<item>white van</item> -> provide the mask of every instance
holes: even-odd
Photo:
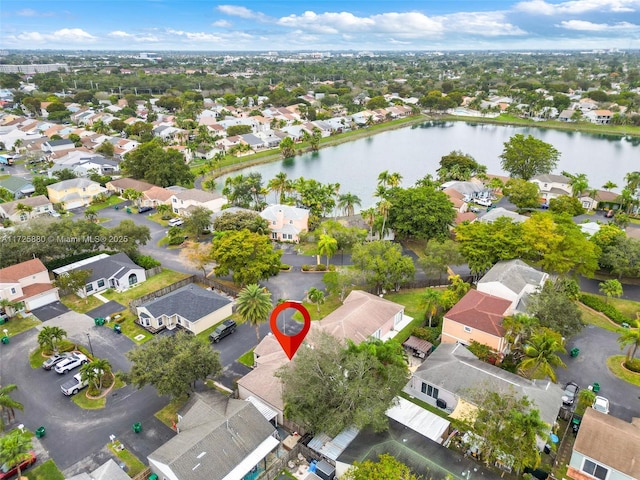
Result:
[[[172,227],[176,226],[180,226],[183,225],[184,221],[180,218],[173,218],[168,222],[168,226]]]

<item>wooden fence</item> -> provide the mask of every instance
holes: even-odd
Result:
[[[134,316],[138,316],[137,315],[136,307],[141,305],[145,303],[163,296],[176,290],[184,286],[195,282],[197,276],[193,275],[174,283],[155,291],[149,293],[140,297],[129,302],[129,309]]]

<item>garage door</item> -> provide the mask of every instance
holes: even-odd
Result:
[[[67,202],[66,201],[64,206],[66,210],[69,210],[82,207],[85,206],[85,202],[81,201],[83,200],[79,200],[77,201],[73,201]]]
[[[49,304],[54,302],[58,300],[56,292],[54,291],[29,300],[28,302],[25,302],[25,306],[28,310],[32,310]]]

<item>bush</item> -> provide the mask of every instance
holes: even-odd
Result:
[[[301,267],[302,271],[306,272],[311,270],[311,265],[307,264],[303,264]]]
[[[329,271],[332,272],[336,271],[336,266],[334,264],[330,264],[329,267]]]
[[[156,267],[160,266],[161,262],[158,261],[152,257],[147,255],[139,255],[135,257],[134,262],[138,265],[146,270]]]
[[[324,264],[320,264],[315,266],[315,271],[325,271],[327,270],[327,266]]]
[[[578,297],[580,301],[587,306],[597,311],[602,313],[617,324],[628,323],[631,319],[623,314],[612,305],[606,303],[598,297],[587,294],[582,294]]]
[[[640,359],[634,358],[627,360],[624,363],[624,367],[631,371],[636,373],[640,373]]]
[[[283,271],[289,271],[291,269],[291,265],[285,264],[281,264],[279,268]]]
[[[435,344],[437,339],[439,335],[439,331],[437,329],[425,327],[417,327],[412,330],[411,335],[424,340],[428,341],[433,344]]]

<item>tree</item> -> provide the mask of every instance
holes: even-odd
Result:
[[[44,326],[38,335],[38,343],[43,350],[53,352],[54,354],[58,352],[57,348],[59,343],[67,336],[67,332],[63,329],[59,327],[55,326]]]
[[[601,187],[608,191],[618,187],[619,186],[610,180],[609,180]]]
[[[561,367],[567,368],[558,355],[558,352],[562,353],[566,353],[561,335],[554,331],[547,328],[540,328],[531,335],[526,344],[524,350],[525,359],[519,365],[519,370],[525,373],[528,378],[544,378],[548,377],[551,381],[555,383],[557,378],[554,368]]]
[[[20,479],[22,473],[20,463],[30,458],[30,452],[33,448],[31,438],[29,433],[19,430],[15,430],[0,439],[0,462],[9,466],[17,465],[17,475]]]
[[[583,326],[581,312],[573,300],[569,297],[559,281],[553,282],[547,281],[541,290],[530,295],[529,304],[529,314],[535,317],[539,320],[540,326],[546,327],[559,333],[563,337],[567,338],[572,336],[579,332]]]
[[[216,377],[222,372],[222,366],[219,359],[219,353],[211,348],[207,341],[199,337],[182,332],[178,332],[175,336],[156,337],[142,346],[127,352],[126,356],[133,363],[130,372],[126,375],[126,379],[139,389],[149,384],[155,387],[159,395],[169,395],[175,398],[179,398],[194,391],[196,382]]]
[[[378,463],[368,460],[361,462],[354,462],[353,466],[347,470],[342,478],[346,480],[418,480],[419,478],[410,471],[409,467],[399,461],[389,454],[380,454]]]
[[[3,432],[7,424],[15,420],[15,409],[22,411],[24,410],[23,404],[12,398],[9,394],[19,388],[14,384],[9,384],[2,387],[0,387],[0,407],[2,414],[0,417],[0,427]]]
[[[402,249],[400,245],[387,241],[378,241],[355,246],[352,255],[352,261],[355,268],[361,271],[368,286],[373,289],[379,294],[384,290],[393,290],[398,291],[402,284],[413,280],[415,273],[415,267],[411,258],[402,254]]]
[[[513,177],[529,180],[537,175],[550,173],[556,166],[560,157],[560,153],[551,145],[530,135],[526,137],[522,134],[516,134],[508,141],[504,143],[504,150],[500,156],[502,168],[509,173]]]
[[[33,207],[19,202],[15,207],[18,212],[20,212],[22,218],[23,214],[27,219],[31,217],[31,212],[33,212]]]
[[[197,242],[187,242],[184,248],[182,248],[180,255],[185,257],[188,262],[196,268],[202,270],[203,274],[203,277],[207,278],[206,267],[207,264],[211,263],[211,245]]]
[[[549,200],[549,210],[553,213],[566,213],[573,217],[574,216],[581,215],[585,213],[585,209],[579,199],[574,196],[562,195],[556,197]]]
[[[522,355],[521,348],[522,344],[527,344],[528,340],[539,325],[538,319],[529,315],[519,313],[504,318],[502,325],[505,331],[505,338],[510,345],[511,350],[516,358]]]
[[[87,283],[92,273],[92,270],[76,269],[59,275],[53,282],[55,286],[64,292],[65,291],[77,294],[80,292],[80,296],[84,297],[88,304],[88,296],[85,289]]]
[[[82,381],[86,381],[94,386],[96,390],[101,391],[103,386],[103,378],[111,373],[111,363],[106,359],[94,359],[94,360],[81,366],[80,372]]]
[[[483,460],[488,465],[494,465],[496,461],[506,462],[512,462],[512,466],[516,472],[520,472],[526,467],[536,468],[540,462],[540,452],[537,446],[538,437],[543,438],[547,437],[549,426],[541,420],[539,411],[532,408],[532,403],[527,396],[520,396],[513,390],[497,392],[491,389],[484,389],[471,392],[472,402],[478,408],[470,413],[463,419],[463,424],[477,436]]]
[[[348,216],[353,216],[355,206],[361,206],[361,200],[356,194],[346,193],[339,196],[337,206],[342,209],[344,213]]]
[[[245,230],[237,231],[227,231],[213,239],[211,256],[217,265],[214,270],[216,276],[225,276],[232,272],[233,281],[242,286],[265,280],[279,273],[281,261],[282,251],[275,249],[267,236]]]
[[[337,240],[329,235],[325,234],[321,234],[318,240],[317,246],[319,255],[326,255],[326,264],[328,269],[330,259],[336,252],[338,249],[338,244]]]
[[[157,212],[161,215],[161,219],[166,220],[171,218],[172,210],[170,205],[164,204],[158,204],[156,208]]]
[[[261,324],[267,321],[273,307],[272,303],[271,294],[267,289],[256,284],[250,284],[243,288],[239,293],[236,302],[236,311],[244,321],[255,327],[257,340],[260,343],[260,333],[259,328]]]
[[[170,149],[164,150],[160,144],[156,141],[144,143],[134,150],[125,154],[125,158],[120,165],[121,170],[134,178],[143,180],[158,186],[165,187],[173,185],[191,185],[195,177],[185,162],[183,154],[179,151],[175,149]]]
[[[599,283],[599,289],[602,294],[606,295],[606,304],[611,297],[621,297],[623,294],[623,289],[622,285],[618,280],[614,279],[610,279],[603,282]]]
[[[276,203],[284,203],[285,199],[285,193],[289,185],[289,181],[285,172],[278,172],[275,177],[271,179],[268,183],[268,188],[276,193],[277,197]]]
[[[114,144],[108,141],[104,141],[96,150],[97,153],[100,153],[110,158],[114,156],[115,150]]]
[[[630,359],[634,359],[637,351],[640,346],[640,320],[636,319],[634,323],[635,325],[634,329],[627,328],[621,330],[619,338],[617,340],[621,347],[622,350],[627,345],[629,346],[626,357],[628,362]]]
[[[312,286],[307,293],[307,297],[310,302],[316,304],[318,314],[320,311],[320,305],[324,303],[325,299],[324,291],[318,289]]]
[[[326,273],[323,277],[323,281],[326,286],[327,293],[338,295],[340,302],[343,302],[348,292],[356,285],[363,283],[363,274],[357,270],[349,268],[343,268],[338,271]]]
[[[213,226],[214,231],[219,232],[233,230],[241,230],[246,229],[252,232],[262,234],[267,234],[269,231],[269,223],[267,219],[262,218],[258,212],[243,211],[231,212],[223,212],[222,215],[217,216],[214,221]]]
[[[144,225],[138,225],[132,220],[127,219],[121,221],[119,225],[108,230],[106,246],[108,248],[126,253],[129,257],[135,257],[139,252],[139,248],[147,244],[151,239],[150,228]]]
[[[369,341],[356,345],[350,341],[345,349],[336,338],[325,332],[318,332],[308,338],[313,348],[299,348],[294,361],[281,368],[276,374],[282,380],[285,415],[292,420],[300,422],[312,431],[335,435],[347,427],[354,426],[361,429],[370,425],[377,432],[388,428],[388,420],[385,413],[408,380],[409,374],[402,346],[396,342]]]
[[[295,146],[293,140],[289,137],[285,137],[280,143],[279,147],[282,154],[283,158],[290,158],[295,156]]]
[[[473,177],[481,173],[486,173],[486,166],[479,164],[472,156],[461,151],[453,151],[442,157],[440,161],[440,168],[436,171],[438,175],[438,179],[444,183],[452,180],[467,181]]]
[[[189,213],[184,218],[184,224],[183,229],[189,234],[193,236],[198,240],[201,234],[210,228],[211,224],[211,216],[213,212],[205,207],[197,206],[189,210]]]
[[[420,307],[425,308],[425,312],[428,317],[428,325],[431,329],[432,325],[432,318],[437,312],[441,304],[442,298],[442,291],[431,288],[427,288],[420,298]]]
[[[583,192],[587,191],[589,188],[589,184],[587,175],[583,173],[571,174],[566,171],[562,171],[562,175],[563,175],[569,178],[569,184],[572,188],[572,196],[577,197]]]
[[[143,193],[139,191],[132,188],[128,188],[123,191],[121,195],[125,200],[129,200],[133,202],[137,205],[139,200],[143,197]]]
[[[432,276],[437,275],[440,280],[443,274],[446,274],[450,265],[458,265],[464,263],[465,260],[460,252],[459,245],[450,239],[447,239],[441,242],[436,241],[429,242],[425,249],[424,256],[419,259],[419,263],[427,275]]]
[[[87,207],[87,208],[84,215],[86,220],[93,223],[96,223],[98,218],[98,211],[93,207]]]
[[[439,238],[445,238],[449,232],[449,227],[453,224],[456,214],[447,195],[433,187],[427,186],[423,187],[413,187],[405,189],[397,188],[390,189],[387,199],[391,204],[389,212],[389,226],[395,233],[397,237],[429,240]]]
[[[520,178],[510,178],[502,190],[502,192],[510,199],[508,200],[521,210],[525,210],[540,207],[540,191],[535,183],[529,182]]]

